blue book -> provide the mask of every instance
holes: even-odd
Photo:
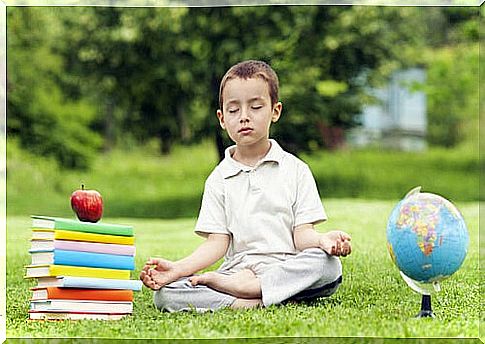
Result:
[[[127,256],[108,254],[76,251],[60,250],[55,250],[48,252],[31,252],[32,260],[32,265],[61,265],[76,266],[98,268],[129,270],[135,270],[134,256]]]
[[[126,280],[102,278],[79,277],[69,276],[59,276],[57,277],[42,277],[37,279],[38,285],[31,289],[50,287],[80,288],[95,289],[121,289],[137,291],[141,291],[143,283],[139,280]]]

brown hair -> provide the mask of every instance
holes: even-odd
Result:
[[[278,77],[274,70],[266,63],[262,61],[252,60],[246,60],[248,61],[243,61],[232,66],[226,73],[222,79],[219,91],[219,109],[223,111],[223,90],[228,80],[238,77],[246,80],[255,77],[260,77],[264,79],[268,85],[270,98],[271,98],[271,105],[277,104],[278,100],[279,84]]]

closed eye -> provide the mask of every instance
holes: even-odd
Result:
[[[260,109],[264,106],[260,105],[256,105],[251,107],[253,108],[251,109]]]
[[[240,109],[235,108],[227,110],[230,112],[228,113],[235,113]]]

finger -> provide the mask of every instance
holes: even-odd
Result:
[[[146,276],[146,272],[142,270],[140,273],[139,278],[139,279],[143,281],[144,277]]]
[[[150,258],[147,262],[147,264],[154,265],[156,265],[157,268],[163,270],[168,270],[172,268],[172,264],[170,261],[160,258]]]
[[[351,236],[348,234],[342,231],[340,234],[341,240],[344,241],[351,241]]]
[[[158,290],[162,288],[162,285],[159,284],[155,282],[153,282],[153,284],[151,288],[154,290]]]
[[[153,290],[157,290],[161,288],[162,286],[154,281],[154,280],[150,278],[146,278],[144,281],[145,285],[146,285]]]
[[[151,266],[156,265],[158,263],[159,259],[157,258],[152,258],[150,257],[146,262],[145,264]]]
[[[158,273],[159,273],[156,269],[152,268],[151,268],[147,271],[147,275],[151,277],[151,278]]]
[[[346,256],[350,254],[351,252],[351,245],[349,241],[347,241],[344,243],[345,247],[345,254]]]
[[[154,283],[152,279],[145,277],[142,281],[144,285],[150,288],[152,288],[153,283]]]

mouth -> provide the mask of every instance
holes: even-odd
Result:
[[[249,127],[246,127],[242,128],[237,132],[243,134],[247,134],[251,132],[253,129]]]

